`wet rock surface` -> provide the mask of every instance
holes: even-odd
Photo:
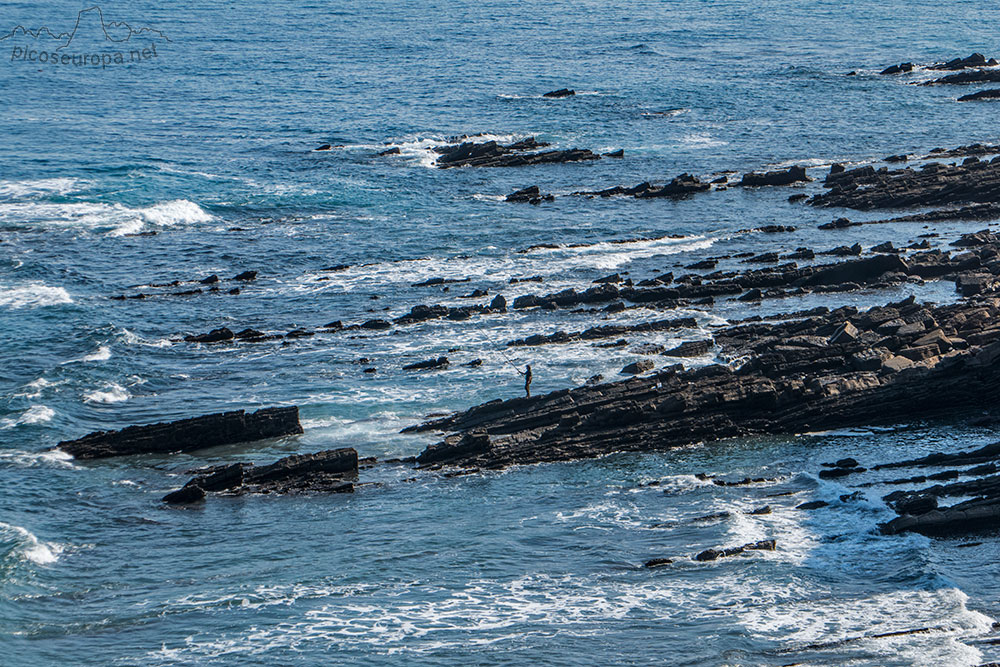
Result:
[[[164,496],[163,501],[170,504],[186,504],[203,500],[207,493],[231,495],[256,494],[333,493],[353,492],[358,470],[358,455],[352,447],[307,454],[288,456],[268,465],[258,466],[246,463],[238,463],[218,467],[210,472],[194,477],[181,488]]]
[[[303,433],[298,416],[298,407],[263,408],[251,414],[241,410],[214,414],[171,422],[140,426],[131,426],[118,431],[98,431],[76,440],[60,442],[57,447],[79,459],[90,459],[139,454],[161,454],[191,451],[215,446],[247,442]]]
[[[739,366],[713,365],[693,370],[669,367],[652,374],[609,384],[589,385],[533,398],[496,401],[415,428],[466,433],[473,429],[487,437],[474,452],[451,457],[451,463],[480,468],[598,456],[613,451],[653,449],[724,437],[771,433],[790,433],[904,419],[916,410],[932,414],[984,405],[1000,378],[992,363],[1000,358],[1000,329],[989,323],[1000,313],[1000,303],[987,283],[982,291],[952,306],[931,306],[908,299],[863,311],[848,306],[780,322],[749,322],[716,330],[714,338],[721,357],[747,360]],[[996,245],[988,242],[963,255],[920,253],[907,262],[892,254],[844,262],[808,273],[803,281],[818,285],[870,280],[887,272],[958,276],[974,268],[992,276],[999,266]],[[534,342],[542,343],[575,338],[568,335]]]
[[[506,145],[493,141],[479,143],[467,142],[437,149],[440,155],[435,164],[440,168],[469,167],[509,167],[597,160],[602,157],[586,149],[574,149],[543,151],[537,150],[549,146],[545,143],[537,141],[533,137]]]
[[[830,173],[823,184],[830,190],[808,200],[813,206],[852,208],[862,210],[919,206],[938,206],[952,204],[994,203],[1000,200],[1000,159],[985,161],[971,154],[962,164],[926,163],[920,169],[909,168],[890,170],[886,167],[877,170],[870,166]],[[1000,152],[998,147],[982,147],[994,153]]]

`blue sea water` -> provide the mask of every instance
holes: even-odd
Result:
[[[973,2],[603,2],[241,2],[194,6],[133,1],[101,6],[105,21],[159,29],[108,45],[97,12],[87,11],[63,55],[152,50],[136,62],[95,66],[22,60],[27,49],[56,53],[60,41],[16,32],[16,25],[69,33],[86,5],[42,0],[0,6],[0,111],[0,665],[372,664],[975,665],[1000,657],[991,642],[1000,607],[998,544],[879,537],[873,529],[888,516],[875,485],[858,502],[839,499],[855,489],[815,477],[821,462],[851,455],[868,462],[986,444],[996,435],[963,419],[780,438],[740,440],[453,478],[386,464],[363,471],[368,484],[349,496],[213,498],[197,508],[170,509],[158,501],[198,466],[345,446],[379,458],[415,455],[435,438],[398,433],[426,416],[520,393],[523,381],[499,349],[508,339],[593,325],[594,315],[526,312],[250,345],[202,346],[180,339],[221,326],[277,332],[400,316],[416,303],[481,303],[459,297],[478,288],[507,297],[583,286],[614,271],[645,278],[716,254],[913,240],[928,231],[918,224],[821,233],[815,226],[841,214],[788,203],[789,189],[729,190],[679,201],[581,198],[574,191],[796,164],[875,163],[886,155],[998,140],[992,106],[957,104],[955,89],[917,87],[876,73],[888,64],[1000,53],[996,5]],[[48,450],[59,441],[97,430],[265,405],[301,405],[303,436],[179,455],[82,463]],[[432,148],[466,133],[513,140],[533,135],[560,148],[625,149],[623,160],[495,170],[434,169]],[[892,290],[675,311],[698,318],[699,328],[629,342],[679,343],[729,319],[849,302],[864,306],[912,294],[934,302],[955,299],[950,283]],[[537,392],[576,386],[597,373],[612,379],[634,353],[574,344],[507,353],[513,362],[533,364]],[[778,550],[704,565],[689,559],[702,549],[776,538]],[[224,289],[182,297],[148,285],[201,279],[216,273]],[[503,194],[533,184],[562,196],[538,207],[503,203]],[[722,488],[699,481],[696,472],[779,479],[761,487]],[[445,372],[413,374],[401,366],[444,354],[454,362]],[[770,224],[793,225],[798,231],[776,236],[742,231]],[[971,227],[951,222],[935,226],[943,244]],[[247,269],[261,274],[234,296],[230,277]],[[471,280],[449,288],[411,286],[433,277]],[[663,315],[626,310],[607,322],[637,322]],[[678,559],[673,567],[645,571],[640,564],[660,555]],[[792,509],[815,498],[832,504],[816,513]],[[540,94],[564,86],[579,95],[551,101]],[[156,296],[123,302],[110,297],[140,292]],[[768,503],[771,515],[741,514]]]

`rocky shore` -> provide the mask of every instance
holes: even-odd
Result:
[[[740,179],[706,181],[686,173],[659,187],[648,184],[576,193],[590,197],[681,197],[726,187],[807,186],[812,207],[869,210],[912,209],[876,220],[853,221],[841,216],[819,227],[844,237],[823,248],[777,246],[774,250],[708,256],[678,270],[638,276],[616,273],[596,279],[590,287],[555,291],[530,288],[512,299],[477,288],[461,297],[481,301],[457,305],[423,303],[398,316],[275,332],[223,327],[182,336],[188,344],[289,342],[318,335],[364,335],[435,320],[458,321],[510,313],[571,311],[606,318],[628,309],[649,317],[543,333],[501,342],[514,349],[588,342],[597,347],[628,347],[643,358],[620,369],[627,378],[609,382],[597,375],[584,385],[529,398],[497,400],[407,428],[406,433],[441,433],[440,440],[403,464],[452,476],[521,465],[598,457],[617,452],[656,450],[729,438],[798,433],[961,414],[994,409],[992,396],[1000,387],[1000,239],[987,229],[967,232],[949,246],[933,245],[934,231],[899,246],[889,240],[863,248],[847,230],[862,225],[1000,220],[1000,162],[998,145],[973,144],[952,149],[936,149],[925,156],[891,155],[885,162],[924,162],[918,167],[832,166],[819,183],[801,167],[745,173]],[[845,459],[818,471],[818,477],[847,484],[876,470],[952,466],[897,480],[905,483],[943,482],[920,489],[886,494],[884,501],[900,515],[880,528],[886,534],[954,535],[1000,526],[1000,449],[995,445],[975,451],[883,464]],[[91,435],[58,446],[78,458],[178,452],[302,433],[296,408],[269,408],[250,414],[239,411]],[[268,465],[238,463],[204,469],[163,499],[171,505],[197,502],[210,495],[350,492],[358,481],[358,454],[353,448],[286,457]],[[813,294],[850,294],[865,290],[899,290],[928,281],[948,281],[956,287],[954,303],[922,303],[912,296],[865,306],[818,307],[713,325],[706,336],[703,322],[675,312],[680,307],[710,311],[722,299],[752,304]],[[439,149],[438,167],[511,166],[601,158],[588,151],[543,151],[545,144],[531,139],[507,145],[466,141]],[[768,540],[701,552],[693,560],[706,561],[781,548]],[[449,372],[455,365],[445,355],[401,365],[402,372]],[[506,200],[536,204],[553,199],[536,185],[512,193]],[[699,335],[671,348],[643,339],[665,331]],[[440,276],[413,285],[444,291],[469,278]],[[774,226],[744,231],[779,236],[795,228]],[[823,509],[828,503],[816,500],[795,506],[804,511]],[[708,358],[714,362],[686,368],[680,361]],[[230,279],[247,284],[258,274],[248,271]],[[736,485],[766,482],[748,479],[714,484]],[[648,562],[647,567],[668,565],[669,557]],[[968,67],[944,63],[940,68],[967,71]],[[949,497],[961,497],[953,506],[938,505]],[[177,288],[180,282],[146,289]],[[860,484],[894,484],[885,480]]]

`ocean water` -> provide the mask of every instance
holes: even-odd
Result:
[[[717,192],[680,201],[580,198],[573,191],[789,165],[874,164],[887,155],[998,140],[992,106],[954,102],[966,89],[916,87],[875,73],[891,64],[1000,53],[999,8],[971,2],[605,2],[245,2],[194,8],[135,1],[102,7],[106,30],[128,43],[105,39],[98,14],[81,4],[5,2],[0,16],[0,173],[0,665],[360,664],[975,665],[999,658],[991,624],[1000,617],[998,543],[879,537],[874,526],[888,517],[877,485],[844,502],[853,487],[816,478],[820,463],[850,455],[869,462],[986,444],[997,436],[966,418],[790,437],[730,441],[454,478],[384,464],[362,472],[367,484],[350,496],[214,498],[193,509],[166,508],[158,500],[197,466],[345,446],[379,458],[415,455],[435,438],[398,433],[426,416],[521,393],[516,364],[532,363],[537,393],[578,385],[597,373],[612,379],[635,353],[577,344],[498,352],[508,339],[593,326],[595,315],[526,312],[250,345],[195,346],[180,339],[221,326],[277,332],[400,316],[417,303],[481,303],[461,296],[479,288],[507,297],[585,286],[614,271],[645,278],[716,254],[916,240],[923,225],[874,226],[822,233],[815,226],[843,213],[787,203],[787,195],[819,186]],[[59,441],[96,430],[264,405],[300,405],[305,431],[302,437],[174,455],[78,463],[49,449]],[[434,169],[432,148],[457,135],[543,139],[560,148],[625,149],[623,160],[496,170]],[[940,303],[955,299],[953,285],[933,282],[898,289],[679,310],[665,316],[695,316],[700,327],[631,341],[677,344],[730,319],[824,305],[880,303],[909,294]],[[22,59],[29,49],[55,53],[61,41],[14,29],[69,31],[80,25],[60,55],[110,54],[101,66]],[[700,550],[772,538],[778,550],[704,564],[690,560]],[[216,274],[223,290],[184,296],[154,285]],[[763,486],[722,488],[697,480],[697,472],[778,479]],[[538,206],[503,203],[504,194],[535,183],[558,199]],[[406,373],[402,365],[445,354],[454,362],[444,373]],[[939,244],[984,225],[935,224]],[[631,310],[602,319],[635,323],[665,315]],[[435,277],[470,280],[447,289],[411,285]],[[744,231],[771,224],[794,225],[795,233],[772,235]],[[230,277],[247,269],[261,274],[234,294]],[[668,568],[642,570],[642,562],[662,555],[678,561]],[[795,505],[820,498],[832,504],[815,512],[795,511]],[[540,94],[566,86],[576,97],[551,101]],[[771,515],[745,515],[768,503]]]

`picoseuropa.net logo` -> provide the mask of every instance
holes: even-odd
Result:
[[[44,25],[33,29],[18,25],[0,36],[0,47],[10,47],[9,62],[28,64],[38,67],[86,67],[106,69],[110,67],[140,63],[160,57],[157,51],[158,43],[172,41],[162,31],[146,26],[135,27],[124,21],[107,21],[98,5],[79,11],[71,31],[57,32]]]

